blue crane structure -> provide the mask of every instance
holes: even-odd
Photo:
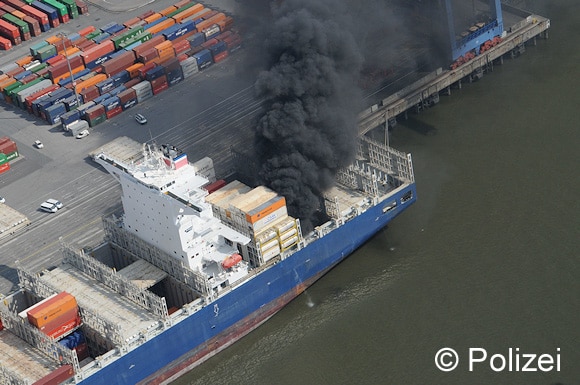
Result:
[[[470,51],[475,50],[475,54],[479,55],[481,45],[487,41],[503,34],[503,21],[500,0],[488,0],[491,11],[491,19],[472,27],[468,34],[457,38],[455,22],[453,16],[452,0],[445,0],[446,11],[448,20],[449,33],[451,44],[452,60],[456,60]]]

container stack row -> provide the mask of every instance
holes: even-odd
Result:
[[[83,333],[80,328],[82,324],[78,305],[74,296],[66,292],[60,292],[49,297],[20,312],[19,316],[43,333],[56,340],[62,345],[72,350],[76,351],[79,361],[81,361],[89,356],[87,344]]]
[[[284,251],[295,246],[299,242],[301,237],[298,220],[288,215],[285,198],[264,186],[259,186],[253,189],[238,181],[234,181],[228,184],[224,184],[217,181],[207,187],[213,191],[206,197],[206,201],[211,204],[214,215],[235,229],[249,236],[253,240],[248,246],[249,262],[256,266],[260,266]]]
[[[0,68],[0,89],[6,103],[20,107],[52,124],[62,123],[66,127],[82,118],[92,127],[165,90],[215,63],[219,63],[241,47],[242,41],[240,35],[232,31],[233,19],[229,16],[188,0],[183,0],[171,7],[159,12],[150,11],[123,24],[112,22],[100,28],[87,27],[73,34],[53,36],[32,46],[28,55],[15,62]]]
[[[16,143],[8,137],[2,137],[0,140],[0,174],[4,173],[10,169],[10,164],[9,162],[17,158],[19,155]]]
[[[57,26],[88,12],[88,8],[85,2],[81,0],[41,0],[37,1],[29,0],[0,0],[0,50],[7,50],[11,49],[13,45],[17,45]]]

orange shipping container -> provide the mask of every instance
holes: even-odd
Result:
[[[65,58],[67,56],[69,57],[76,53],[80,51],[81,50],[77,47],[72,46],[68,48],[67,48],[64,54],[65,54]]]
[[[40,303],[27,310],[26,314],[30,323],[38,328],[40,328],[61,316],[79,308],[78,307],[76,300],[72,295],[66,292],[62,292],[51,297],[47,300]]]
[[[168,19],[163,21],[151,27],[146,29],[146,31],[152,33],[150,34],[155,34],[175,24],[175,20],[171,18]]]
[[[174,4],[177,10],[178,9],[192,2],[190,1],[192,0],[182,0],[177,3]]]
[[[170,13],[176,10],[177,8],[174,6],[170,6],[158,12],[162,15],[165,16]]]
[[[196,25],[196,29],[200,32],[208,28],[214,24],[216,24],[220,21],[224,20],[227,16],[225,14],[220,12],[214,16],[207,20],[205,20],[201,22]]]
[[[89,26],[87,27],[82,29],[78,31],[79,34],[84,37],[89,34],[95,31],[96,29],[97,28],[93,26]]]
[[[65,78],[70,78],[72,71],[72,75],[73,74],[83,71],[85,69],[84,65],[82,65],[71,69],[71,71],[65,71],[67,72],[63,74],[52,79],[54,84],[58,84],[59,81]]]
[[[149,16],[144,19],[145,22],[149,24],[156,20],[160,19],[162,16],[162,15],[158,13],[154,13],[154,14]]]
[[[180,22],[184,19],[197,13],[203,10],[204,9],[204,5],[199,3],[173,16],[173,18],[176,22]]]
[[[142,63],[136,63],[126,68],[127,72],[128,71],[131,78],[135,78],[139,76],[139,69],[145,65]]]
[[[16,10],[15,10],[11,12],[12,14],[13,15],[22,20],[27,16],[26,14],[20,11]]]
[[[165,52],[171,50],[173,50],[173,45],[171,41],[167,40],[163,42],[154,46],[160,56]]]
[[[5,88],[11,85],[17,81],[14,78],[10,77],[9,78],[1,82],[0,83],[0,92],[3,92]]]
[[[246,213],[246,219],[248,223],[254,223],[264,218],[273,213],[277,210],[281,208],[286,206],[286,202],[284,197],[278,196],[262,204]]]
[[[33,59],[33,57],[29,55],[27,56],[25,56],[20,59],[18,59],[15,63],[22,67],[30,63]]]
[[[105,74],[98,74],[84,81],[77,84],[75,88],[77,93],[79,93],[84,89],[85,89],[102,81],[107,79],[108,76]]]

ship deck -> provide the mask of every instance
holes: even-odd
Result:
[[[118,326],[120,334],[124,339],[128,339],[158,323],[158,317],[106,286],[82,273],[69,264],[64,263],[58,267],[42,275],[40,279],[51,286],[70,293],[75,297],[81,309],[87,309],[110,323]]]
[[[7,330],[2,330],[0,333],[0,341],[1,363],[4,368],[9,368],[10,371],[19,378],[27,380],[31,383],[47,375],[57,368],[57,365],[38,350],[33,347],[12,333]]]

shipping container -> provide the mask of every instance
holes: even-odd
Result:
[[[183,37],[183,36],[196,31],[195,25],[192,21],[188,21],[182,24],[176,24],[172,25],[161,32],[167,40],[175,40]]]
[[[60,123],[60,119],[61,115],[67,112],[64,103],[60,102],[61,103],[56,103],[50,106],[44,110],[44,114],[45,118],[51,125],[58,124]]]
[[[23,41],[29,40],[31,38],[30,29],[27,23],[13,15],[9,14],[4,14],[1,18],[17,27],[19,31],[22,42]]]
[[[222,61],[228,57],[229,56],[229,52],[227,50],[216,54],[213,54],[213,59],[215,63],[218,63]]]
[[[146,25],[145,28],[146,31],[152,33],[150,34],[154,35],[175,24],[175,19],[165,18],[166,19],[150,27]]]
[[[4,20],[0,19],[0,36],[10,40],[13,45],[17,45],[21,43],[21,39],[20,32],[18,27]]]
[[[172,18],[178,23],[182,22],[182,20],[195,14],[196,14],[204,9],[204,5],[199,3],[198,3],[193,6],[186,9],[184,11],[174,15]]]
[[[43,3],[39,1],[33,1],[30,5],[48,16],[48,20],[52,28],[58,27],[60,25],[60,21],[57,9],[49,5]]]
[[[147,24],[150,24],[158,20],[164,16],[160,14],[155,12],[153,12],[143,19]],[[146,26],[145,27],[146,29]]]
[[[217,36],[221,33],[221,30],[218,24],[213,24],[213,25],[209,27],[204,29],[203,32],[205,36],[206,40],[212,39],[213,38]]]
[[[54,320],[59,318],[63,314],[72,310],[78,312],[78,306],[76,300],[72,295],[65,291],[64,291],[45,299],[23,311],[26,315],[30,324],[31,324],[39,329],[43,326]]]
[[[74,0],[59,0],[59,2],[60,2],[66,6],[70,18],[77,18],[79,15],[79,11],[77,6]]]
[[[77,93],[81,93],[84,89],[94,86],[98,83],[108,78],[106,74],[98,74],[86,80],[78,83],[77,84],[75,88]]]
[[[0,163],[0,174],[2,174],[10,170],[10,163],[8,162],[4,163]]]
[[[69,20],[69,16],[68,11],[66,6],[60,2],[55,0],[41,0],[41,2],[54,8],[58,11],[59,21],[62,23],[67,23]]]
[[[35,58],[36,58],[42,62],[46,62],[49,59],[53,57],[57,56],[57,48],[53,45],[47,44],[47,45],[40,48],[36,51],[36,53]]]
[[[80,93],[83,103],[87,103],[91,101],[92,101],[99,96],[101,95],[95,85],[93,85],[86,88],[81,92]]]
[[[42,31],[45,32],[50,29],[50,20],[47,14],[29,5],[27,5],[19,9],[24,13],[33,18],[38,22]]]
[[[101,32],[101,33],[95,36],[91,37],[91,40],[98,44],[105,41],[109,39],[111,35],[109,33],[105,32]]]
[[[107,40],[99,44],[86,50],[81,54],[81,56],[85,65],[93,62],[99,58],[103,57],[115,51],[115,44],[111,40]]]
[[[106,111],[106,118],[109,119],[110,119],[115,116],[120,114],[123,110],[122,105],[121,107],[120,105],[116,107]]]
[[[166,39],[162,36],[156,36],[136,47],[132,48],[132,51],[135,52],[135,55],[138,56],[142,53],[153,48],[157,45],[165,40]]]
[[[80,110],[79,112],[78,109],[77,109],[66,112],[62,115],[61,116],[61,122],[63,126],[64,127],[65,127],[79,120],[81,116]]]
[[[33,383],[32,385],[58,385],[62,383],[70,378],[74,376],[74,371],[72,365],[67,364],[60,367],[41,379]]]
[[[118,49],[120,46],[120,44],[132,39],[135,36],[144,32],[144,28],[142,27],[134,27],[123,33],[118,35],[111,38],[112,43],[113,42],[115,49]]]
[[[152,34],[148,32],[144,31],[123,42],[119,44],[119,49],[121,49],[132,50],[134,47],[152,39]]]
[[[134,17],[124,22],[123,25],[128,28],[130,28],[141,25],[141,23],[140,25],[141,19],[137,17]]]
[[[143,67],[145,65],[142,63],[136,63],[130,66],[126,69],[129,74],[129,76],[131,79],[135,78],[139,76],[139,69]]]
[[[87,14],[88,12],[88,5],[82,0],[75,0],[79,14]]]
[[[166,8],[158,12],[160,14],[163,16],[166,16],[170,13],[174,12],[174,11],[178,8],[172,5],[172,6]]]
[[[54,91],[60,87],[57,85],[52,84],[48,87],[44,89],[42,89],[32,94],[25,98],[25,104],[28,111],[32,113],[33,112],[32,107],[32,103],[41,97],[48,94],[49,93]]]
[[[201,46],[206,40],[205,38],[205,34],[199,32],[191,36],[187,39],[190,43],[191,47]]]
[[[199,70],[202,70],[208,67],[212,64],[212,57],[211,53],[212,52],[207,49],[205,49],[193,55],[192,57],[195,58]]]
[[[156,13],[152,10],[149,10],[144,13],[138,16],[136,16],[142,20],[145,20],[146,18],[155,14]]]
[[[25,87],[15,92],[18,100],[18,104],[23,108],[25,108],[25,99],[29,96],[42,90],[48,88],[52,86],[52,82],[47,79],[42,79],[40,77],[36,83],[31,82],[26,84]]]
[[[165,73],[165,69],[161,66],[157,66],[149,70],[145,75],[145,79],[151,82],[151,81],[156,79],[164,75]]]
[[[88,26],[78,31],[78,32],[81,36],[86,37],[87,35],[96,31],[96,27],[92,26]]]
[[[124,70],[135,62],[135,56],[133,51],[125,51],[120,55],[106,62],[101,65],[102,71],[110,76],[115,74]]]
[[[59,80],[58,84],[62,87],[69,85],[73,86],[72,85],[72,83],[77,81],[83,77],[91,72],[88,68],[73,74],[72,78],[69,76]]]
[[[115,22],[111,22],[99,28],[101,31],[110,34],[108,35],[112,35],[124,29],[125,27]]]
[[[42,32],[41,30],[40,23],[34,18],[30,16],[26,15],[23,19],[24,23],[25,21],[29,27],[30,32],[33,37],[39,36]]]

